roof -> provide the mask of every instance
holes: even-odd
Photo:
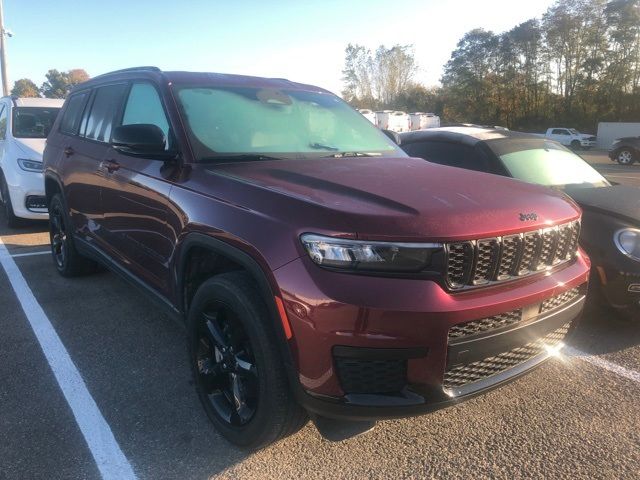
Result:
[[[26,98],[11,97],[12,100],[17,107],[50,107],[59,108],[63,106],[64,100],[62,99],[38,98],[32,98],[24,97]]]
[[[283,78],[269,78],[231,74],[204,72],[170,71],[162,71],[156,67],[134,67],[103,74],[93,78],[77,86],[74,90],[78,90],[96,85],[107,81],[120,80],[140,79],[145,78],[167,83],[215,86],[238,86],[260,88],[270,88],[312,91],[330,93],[326,90],[316,86],[294,82]]]
[[[444,127],[401,133],[400,136],[402,145],[420,141],[427,140],[453,141],[470,145],[474,145],[479,142],[492,140],[512,138],[524,139],[525,138],[540,138],[539,136],[532,134],[507,130],[491,128],[470,126],[457,126],[453,127]]]

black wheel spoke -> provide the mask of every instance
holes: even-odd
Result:
[[[207,337],[212,341],[212,344],[225,349],[228,347],[228,343],[223,332],[218,323],[217,314],[203,314],[205,321],[205,325]]]
[[[237,374],[242,376],[257,377],[257,371],[254,365],[248,361],[240,358],[236,355],[236,370],[235,368]]]

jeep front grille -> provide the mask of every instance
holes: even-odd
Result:
[[[520,322],[522,319],[522,309],[518,309],[489,317],[460,324],[456,324],[449,329],[448,336],[449,340],[462,338],[497,329]]]
[[[448,286],[454,290],[491,284],[525,276],[548,269],[572,260],[577,253],[580,228],[579,220],[565,224],[536,231],[502,237],[498,237],[446,244],[447,258],[446,277]]]
[[[544,353],[548,348],[556,346],[563,341],[570,327],[569,322],[558,329],[550,333],[545,336],[523,346],[517,347],[505,352],[477,361],[467,364],[454,366],[450,368],[445,372],[443,386],[446,389],[461,387],[471,383],[486,379],[494,375],[501,373]]]
[[[545,313],[560,307],[572,301],[577,298],[580,294],[579,288],[573,288],[563,293],[550,298],[546,300],[541,303],[539,313]]]

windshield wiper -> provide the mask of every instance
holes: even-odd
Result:
[[[310,143],[309,146],[310,148],[322,150],[337,151],[340,149],[336,147],[315,142],[316,143]]]
[[[222,154],[201,158],[198,162],[205,163],[209,163],[231,161],[259,161],[280,160],[284,160],[282,158],[260,154]]]
[[[376,154],[364,152],[341,152],[326,156],[329,157],[340,158],[353,157],[368,157],[381,156],[378,154]]]

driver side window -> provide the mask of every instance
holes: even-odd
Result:
[[[165,150],[169,150],[170,134],[169,124],[159,95],[156,89],[150,83],[136,83],[132,85],[123,115],[122,125],[141,124],[150,124],[158,126],[163,132],[165,136]]]
[[[0,141],[6,139],[7,123],[8,114],[7,113],[8,110],[4,104],[0,108],[1,108],[0,119]]]

